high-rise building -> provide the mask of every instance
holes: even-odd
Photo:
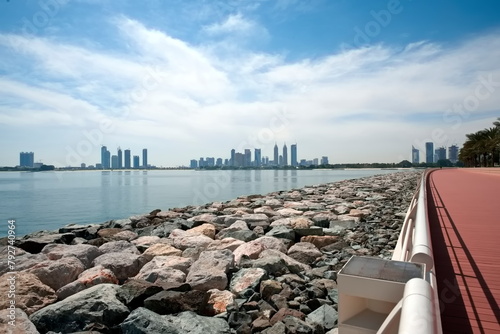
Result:
[[[206,160],[206,166],[209,167],[214,167],[215,165],[215,158],[213,157],[207,157]]]
[[[436,155],[436,159],[435,162],[438,162],[440,160],[446,160],[446,148],[444,147],[440,147],[435,150]]]
[[[273,159],[274,157],[273,164],[275,165],[279,165],[279,150],[277,144],[278,143],[275,143],[274,150],[274,155]]]
[[[235,153],[236,155],[235,149],[232,149],[231,152],[230,165],[232,166],[236,166],[235,163]]]
[[[101,149],[101,164],[103,169],[108,169],[111,167],[110,162],[110,152],[108,151],[106,146],[102,146]]]
[[[254,153],[254,166],[256,167],[260,167],[262,163],[261,150],[262,149],[259,149],[255,148]]]
[[[238,153],[235,153],[234,167],[242,167],[244,164],[244,155],[242,153],[236,152]]]
[[[24,167],[33,168],[34,166],[34,153],[32,152],[20,152],[20,167]]]
[[[192,159],[190,162],[190,168],[194,169],[198,168],[198,161],[196,159]]]
[[[145,147],[142,151],[143,164],[143,168],[148,168],[148,163],[147,150]]]
[[[123,160],[122,151],[120,147],[118,147],[117,154],[118,163],[118,167],[116,168],[120,169],[123,168]]]
[[[426,163],[434,163],[434,146],[433,142],[426,142],[425,146],[426,150]]]
[[[297,155],[297,144],[292,144],[291,147],[291,165],[295,167],[296,166],[298,166]]]
[[[140,166],[139,156],[135,155],[133,157],[133,168],[137,169],[141,167]]]
[[[204,158],[202,156],[199,160],[198,166],[201,168],[204,167],[206,167],[206,163]]]
[[[412,147],[412,163],[415,164],[419,164],[420,162],[419,154],[419,150],[417,149],[413,146]]]
[[[319,159],[318,158],[314,158],[313,161],[313,165],[318,166],[319,164]]]
[[[457,145],[453,145],[448,148],[448,158],[452,163],[456,163],[458,160],[458,154],[459,150]]]
[[[216,161],[215,165],[217,166],[215,167],[222,167],[223,165],[223,159],[221,158],[217,158]]]
[[[119,166],[118,161],[118,156],[116,155],[112,155],[111,158],[111,167],[112,169],[116,169],[120,168],[117,166]]]
[[[249,149],[245,149],[244,152],[244,167],[250,167],[251,165],[251,150]]]
[[[321,161],[321,165],[328,165],[329,163],[328,157],[326,156],[322,156]]]
[[[283,161],[282,165],[285,166],[289,165],[288,164],[288,153],[286,143],[285,143],[283,147]]]
[[[124,152],[124,168],[129,169],[131,168],[131,153],[130,149],[126,149]]]

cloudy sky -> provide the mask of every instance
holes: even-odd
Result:
[[[20,151],[35,151],[35,160],[59,166],[93,164],[100,161],[100,145],[106,145],[113,154],[118,146],[139,155],[142,148],[149,148],[149,163],[159,166],[187,165],[190,159],[209,156],[227,158],[231,149],[261,148],[263,156],[271,156],[275,141],[279,145],[297,143],[299,159],[310,159],[327,155],[332,163],[355,162],[396,162],[410,158],[411,146],[423,148],[425,141],[434,141],[436,146],[462,145],[466,134],[490,126],[500,112],[500,5],[496,0],[471,1],[351,0],[168,0],[163,1],[59,0],[0,0],[0,165],[18,165]]]

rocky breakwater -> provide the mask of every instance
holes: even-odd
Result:
[[[337,324],[337,302],[336,273],[352,255],[365,255],[389,258],[397,240],[404,216],[420,176],[421,172],[401,172],[260,195],[243,196],[228,202],[217,202],[162,211],[157,209],[149,214],[99,224],[66,226],[55,232],[41,232],[28,235],[16,241],[16,307],[16,333],[172,333],[183,334],[264,333],[268,334],[295,333],[335,333]],[[3,261],[0,266],[0,294],[8,295],[7,266]],[[4,297],[0,302],[0,331],[7,332],[7,301]]]

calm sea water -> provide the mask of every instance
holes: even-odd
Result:
[[[16,234],[19,236],[39,230],[53,230],[70,223],[100,223],[112,219],[126,218],[132,215],[146,213],[156,209],[166,210],[171,208],[202,204],[208,202],[229,200],[241,195],[260,194],[312,185],[394,172],[393,170],[244,170],[231,171],[155,170],[141,171],[88,171],[46,172],[0,172],[0,237],[6,236],[8,219],[16,219]]]

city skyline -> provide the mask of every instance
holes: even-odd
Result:
[[[232,142],[237,147],[272,147],[276,142],[288,144],[287,159],[291,161],[291,143],[298,142],[313,157],[329,156],[340,162],[396,162],[412,159],[408,147],[412,145],[424,154],[426,142],[434,142],[436,147],[462,146],[467,134],[488,126],[499,115],[500,95],[500,22],[498,1],[351,1],[202,1],[151,2],[63,1],[0,1],[0,99],[0,141],[2,148],[0,166],[16,166],[19,152],[32,150],[44,164],[59,166],[93,164],[100,159],[100,146],[104,143],[113,148],[128,142],[132,152],[142,158],[141,149],[146,147],[155,153],[154,165],[179,167],[202,152],[221,157],[227,155],[226,144]]]
[[[291,161],[288,160],[288,148],[285,141],[282,148],[282,155],[279,154],[279,149],[278,144],[276,141],[273,150],[273,159],[270,159],[269,156],[262,156],[262,148],[254,148],[253,160],[251,150],[252,149],[246,148],[241,152],[237,152],[234,148],[230,150],[229,158],[202,157],[198,159],[191,159],[187,167],[192,168],[217,167],[232,167],[236,168],[245,167],[290,167],[317,165],[326,165],[330,163],[327,155],[320,158],[314,158],[309,160],[305,159],[300,159],[300,163],[297,157],[297,143],[291,145],[290,147]]]

